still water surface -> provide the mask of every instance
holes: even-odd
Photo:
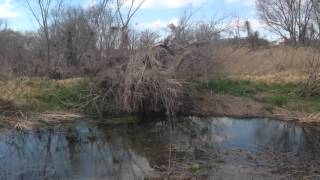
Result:
[[[130,117],[123,117],[115,119],[107,119],[103,121],[90,120],[86,119],[53,127],[49,127],[23,132],[12,130],[1,130],[0,135],[0,179],[143,179],[149,177],[161,177],[169,171],[171,176],[197,177],[201,179],[271,179],[291,176],[296,177],[311,176],[319,173],[320,161],[320,130],[316,127],[306,127],[291,123],[260,119],[245,120],[226,118],[198,118],[194,117],[180,118],[168,121],[160,118],[146,120]],[[300,173],[295,175],[295,171]]]

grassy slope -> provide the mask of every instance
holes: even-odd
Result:
[[[9,81],[2,81],[0,84],[0,98],[12,100],[18,103],[21,107],[23,111],[41,112],[42,111],[71,111],[75,110],[78,105],[82,102],[89,93],[90,87],[90,81],[86,79],[72,79],[61,81],[52,80],[36,78],[28,78],[24,79],[17,79]]]
[[[73,111],[78,110],[77,107],[85,101],[90,92],[91,84],[89,79],[70,79],[62,81],[57,81],[45,79],[21,79],[17,80],[4,82],[0,82],[0,99],[7,99],[15,101],[19,103],[24,111],[40,112],[45,111]],[[203,90],[212,91],[219,94],[226,94],[241,97],[247,97],[264,104],[265,109],[271,112],[276,107],[281,107],[290,110],[304,112],[320,112],[320,97],[314,97],[307,99],[299,96],[299,84],[277,84],[275,83],[271,84],[258,81],[223,79],[213,79],[205,83],[203,82],[197,82],[197,87]]]
[[[199,87],[212,91],[216,93],[227,94],[235,96],[243,96],[248,97],[256,101],[263,103],[266,110],[271,111],[276,107],[281,107],[290,110],[306,112],[320,112],[320,97],[313,97],[308,99],[303,97],[299,96],[299,84],[278,84],[274,83],[272,84],[268,84],[263,82],[255,81],[242,80],[222,79],[214,79],[216,80],[211,80],[205,83],[201,82],[198,82]]]

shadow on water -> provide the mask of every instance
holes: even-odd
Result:
[[[149,177],[191,177],[229,179],[243,179],[252,178],[292,176],[299,172],[298,177],[319,174],[320,160],[320,129],[315,127],[305,127],[290,123],[261,119],[244,120],[225,118],[203,118],[189,117],[160,121],[142,121],[138,122],[122,119],[120,123],[112,123],[89,120],[82,120],[72,123],[62,125],[52,128],[44,128],[26,132],[6,131],[0,133],[0,179],[113,179],[143,179]]]

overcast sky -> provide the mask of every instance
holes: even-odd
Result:
[[[149,28],[155,30],[160,30],[165,28],[168,23],[174,23],[182,13],[184,9],[192,4],[197,11],[194,20],[208,20],[217,13],[223,13],[238,17],[244,20],[249,20],[255,30],[259,30],[261,35],[265,37],[270,35],[265,29],[263,25],[258,20],[255,9],[254,0],[146,0],[146,1],[141,10],[135,15],[132,25],[137,27],[139,29]],[[0,18],[6,19],[10,27],[16,30],[20,30],[24,31],[29,30],[33,30],[37,28],[36,24],[32,21],[32,17],[28,11],[19,3],[19,0],[0,0]],[[87,7],[94,4],[96,0],[66,0],[66,4],[78,5],[80,6]]]

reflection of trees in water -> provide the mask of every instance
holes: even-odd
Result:
[[[42,177],[46,176],[50,167],[48,165],[48,161],[51,161],[51,131],[47,131],[48,136],[44,138],[35,134],[28,134],[21,132],[16,132],[9,136],[5,137],[5,139],[1,139],[1,149],[5,151],[4,153],[5,157],[0,163],[1,167],[5,167],[6,174],[5,178],[14,179],[13,177],[20,179],[28,179],[27,177],[33,176]],[[28,167],[33,171],[27,171]],[[31,138],[36,136],[38,138]],[[41,146],[38,145],[41,144]],[[29,163],[34,162],[35,163]]]
[[[192,117],[190,118],[181,120],[184,122],[179,124],[179,130],[186,135],[189,136],[189,139],[197,141],[191,145],[196,146],[199,142],[200,141],[204,146],[213,145],[217,146],[219,142],[223,141],[229,137],[228,132],[228,127],[225,121],[221,120],[222,119],[208,118],[209,119]]]
[[[176,163],[197,160],[209,160],[219,154],[219,143],[228,140],[233,127],[232,120],[217,118],[219,119],[211,119],[184,118],[148,123],[142,123],[102,125],[102,123],[82,124],[63,129],[45,129],[28,133],[20,133],[16,132],[0,135],[0,152],[3,157],[0,162],[0,178],[36,179],[40,177],[63,178],[69,177],[76,178],[99,178],[108,177],[108,179],[139,179],[143,176],[153,172],[152,168],[170,171],[175,168]],[[254,128],[253,139],[261,145],[270,145],[281,150],[290,150],[294,148],[305,151],[311,149],[318,152],[320,137],[318,131],[305,127],[300,128],[292,124],[281,123],[261,120],[252,122],[249,128]]]
[[[313,154],[318,155],[320,154],[320,129],[316,127],[302,127],[302,137],[303,151],[310,152]]]
[[[255,137],[259,145],[265,145],[269,146],[273,150],[283,152],[293,152],[301,154],[311,152],[313,151],[314,153],[319,152],[320,142],[319,144],[320,138],[320,131],[315,129],[311,127],[299,126],[297,124],[291,123],[271,121],[262,121],[257,123],[257,127],[255,131]]]
[[[0,167],[11,164],[5,168],[6,173],[0,173],[7,178],[12,179],[26,179],[49,178],[58,178],[72,177],[72,175],[78,175],[83,178],[88,177],[107,177],[110,179],[138,179],[143,175],[147,173],[151,170],[146,159],[137,155],[127,146],[126,142],[117,131],[113,131],[106,136],[102,130],[97,130],[94,132],[83,132],[86,128],[79,129],[75,128],[71,128],[66,132],[59,133],[48,130],[40,132],[42,134],[34,133],[25,134],[23,133],[16,133],[6,137],[7,143],[1,144],[1,148],[6,148],[6,157],[4,161],[0,162]],[[94,138],[98,133],[100,137]],[[72,178],[78,178],[76,176]]]
[[[242,129],[241,130],[242,126],[237,126],[237,124],[245,124],[246,120],[238,120],[227,118],[202,118],[192,117],[184,120],[188,125],[184,129],[185,134],[189,133],[194,135],[191,139],[195,140],[194,146],[196,147],[201,144],[201,148],[206,148],[217,155],[221,153],[225,150],[224,148],[228,147],[236,141],[241,141],[237,138],[239,131],[247,131],[247,129]],[[236,144],[234,148],[238,148]],[[238,144],[239,142],[235,143]]]
[[[271,121],[262,121],[258,123],[254,134],[258,145],[264,146],[268,146],[270,148],[274,150],[286,152],[291,151],[299,144],[300,139],[301,129],[294,124],[288,123],[279,122]]]

